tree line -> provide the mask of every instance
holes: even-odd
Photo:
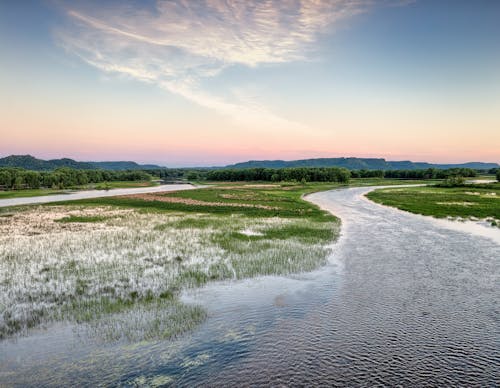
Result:
[[[220,181],[269,181],[273,182],[288,181],[329,182],[336,182],[347,183],[350,178],[381,178],[404,179],[445,179],[451,177],[474,177],[478,174],[475,170],[466,168],[457,168],[442,170],[433,168],[418,170],[354,170],[350,171],[343,168],[332,167],[326,168],[305,167],[301,168],[259,168],[237,169],[224,169],[208,171],[205,176],[207,180]]]
[[[350,176],[349,170],[342,168],[331,167],[331,168],[262,168],[236,169],[224,169],[207,171],[206,180],[221,181],[268,181],[272,182],[289,181],[327,182],[337,182],[348,183]]]
[[[0,188],[7,189],[27,189],[50,188],[61,189],[74,187],[93,183],[97,183],[113,181],[137,181],[152,180],[152,175],[144,171],[138,170],[117,171],[105,170],[79,170],[71,168],[60,168],[50,172],[26,170],[21,168],[0,168]]]
[[[259,181],[278,182],[285,181],[308,182],[332,182],[347,183],[350,178],[382,178],[405,179],[446,179],[452,177],[473,177],[477,175],[477,170],[465,168],[457,168],[444,170],[433,168],[418,170],[354,170],[350,171],[344,168],[332,167],[255,168],[237,169],[217,169],[213,170],[197,169],[153,169],[120,171],[97,169],[87,170],[75,169],[67,167],[59,168],[53,171],[35,171],[12,167],[2,167],[0,171],[0,190],[49,188],[63,189],[96,183],[115,181],[139,181],[150,180],[154,177],[165,180],[175,179],[225,181]],[[499,177],[500,170],[496,170],[497,177]]]
[[[406,170],[354,170],[350,172],[352,178],[367,178],[374,177],[381,178],[404,179],[445,179],[451,177],[473,177],[477,176],[477,171],[469,168],[455,168],[443,170],[443,169],[430,168],[426,169]]]

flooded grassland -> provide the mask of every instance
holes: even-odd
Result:
[[[292,189],[285,192],[279,188],[234,188],[206,189],[172,194],[158,193],[96,199],[86,203],[70,203],[54,206],[40,206],[4,210],[0,216],[0,339],[28,333],[30,329],[55,321],[86,323],[92,326],[94,334],[108,341],[124,340],[137,341],[170,337],[192,328],[205,318],[206,312],[201,306],[184,304],[177,298],[182,289],[201,286],[213,280],[237,279],[273,274],[286,274],[311,270],[325,263],[332,242],[338,234],[339,221],[300,199],[300,193]]]

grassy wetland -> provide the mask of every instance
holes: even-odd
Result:
[[[200,189],[167,193],[155,193],[91,199],[46,205],[3,209],[0,214],[0,338],[12,337],[55,321],[77,322],[87,325],[95,335],[107,341],[136,341],[171,337],[192,328],[206,317],[203,307],[183,304],[179,299],[180,290],[189,287],[199,287],[210,281],[248,278],[261,275],[286,274],[312,270],[325,263],[339,230],[339,220],[302,199],[303,194],[339,186],[331,184],[238,184],[231,183]]]
[[[367,194],[368,198],[378,203],[414,213],[442,218],[467,219],[485,219],[494,226],[500,226],[500,182],[484,184],[467,184],[457,187],[432,186],[378,189]]]

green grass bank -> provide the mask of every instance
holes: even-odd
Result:
[[[432,186],[378,189],[367,194],[368,198],[378,203],[414,213],[441,218],[448,217],[466,219],[474,218],[479,219],[488,219],[494,224],[500,223],[500,183],[492,183],[490,184],[481,184],[467,185],[459,187],[442,187]]]

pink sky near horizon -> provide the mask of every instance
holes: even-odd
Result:
[[[92,118],[92,130],[87,129],[89,125],[84,118],[69,131],[67,126],[78,119],[63,120],[59,115],[58,120],[47,117],[46,124],[38,117],[35,130],[30,118],[15,113],[12,122],[7,121],[7,127],[21,129],[11,132],[8,137],[3,137],[0,147],[0,155],[19,154],[31,154],[40,158],[55,158],[68,157],[78,160],[132,160],[144,163],[152,163],[170,166],[201,166],[222,165],[249,160],[268,159],[281,159],[288,160],[327,157],[380,157],[389,160],[407,160],[437,163],[458,163],[471,161],[500,162],[497,145],[500,135],[492,133],[485,137],[462,135],[457,131],[453,137],[443,131],[421,131],[411,128],[402,133],[388,130],[382,132],[373,121],[373,131],[357,130],[356,126],[365,127],[365,124],[356,124],[354,117],[347,132],[318,130],[308,135],[298,131],[276,130],[269,133],[237,129],[230,123],[211,130],[186,127],[182,124],[146,131],[137,130],[131,117],[132,128],[128,128],[119,123],[100,122]]]
[[[3,128],[16,128],[0,141],[0,155],[29,154],[42,158],[55,158],[68,157],[78,160],[128,160],[172,166],[212,166],[259,159],[282,159],[289,160],[322,157],[380,157],[389,160],[407,160],[437,163],[458,163],[471,161],[500,162],[500,131],[495,131],[497,119],[494,114],[487,115],[472,111],[458,115],[452,111],[437,115],[429,108],[418,107],[412,121],[407,120],[411,113],[407,107],[395,108],[399,113],[391,113],[395,105],[389,104],[376,111],[367,106],[363,111],[364,115],[349,112],[324,114],[319,120],[313,111],[309,113],[309,127],[289,129],[285,127],[263,128],[249,128],[208,110],[194,116],[178,109],[177,104],[169,105],[169,100],[165,97],[165,107],[138,105],[134,102],[101,101],[97,107],[87,102],[71,105],[60,98],[53,100],[26,101],[22,104],[5,101],[6,110],[1,119]],[[472,125],[482,125],[482,132],[477,136],[468,129]]]

